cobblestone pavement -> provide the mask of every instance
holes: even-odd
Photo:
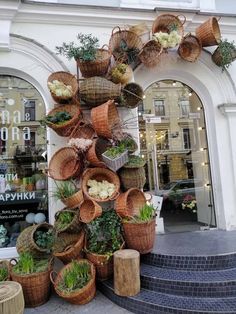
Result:
[[[61,298],[54,294],[53,294],[48,302],[43,305],[36,308],[29,308],[25,309],[24,314],[54,314],[52,313],[61,314],[73,314],[77,313],[98,314],[125,314],[132,313],[118,306],[105,297],[101,292],[97,291],[96,296],[91,302],[85,305],[73,305],[65,301]]]

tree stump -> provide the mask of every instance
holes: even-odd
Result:
[[[121,296],[134,296],[140,292],[140,255],[138,251],[130,249],[126,249],[122,250],[119,250],[114,253],[114,293]]]
[[[24,298],[22,288],[20,284],[16,282],[12,281],[6,281],[4,282],[0,282],[0,313],[9,314],[23,314],[24,310]]]

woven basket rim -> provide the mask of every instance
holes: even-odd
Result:
[[[84,242],[85,236],[85,232],[82,230],[78,236],[79,236],[78,240],[71,244],[66,247],[70,247],[67,251],[66,248],[65,248],[63,252],[56,252],[52,254],[56,256],[57,257],[65,257],[70,254],[71,254],[74,249],[75,248],[76,248],[81,244]],[[82,246],[83,248],[83,245]]]

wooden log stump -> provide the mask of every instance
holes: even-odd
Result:
[[[119,250],[114,253],[114,291],[116,295],[123,296],[134,296],[140,292],[140,255],[138,251],[130,249],[125,249],[123,250]]]
[[[7,314],[23,314],[24,310],[24,298],[22,288],[20,284],[16,282],[12,281],[6,281],[4,282],[0,282],[0,313]]]

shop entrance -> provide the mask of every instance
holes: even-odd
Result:
[[[147,183],[144,189],[163,197],[163,202],[161,214],[164,220],[165,232],[177,232],[201,230],[206,227],[215,227],[216,223],[211,181],[210,164],[205,124],[204,109],[202,104],[197,94],[186,85],[176,81],[170,80],[166,80],[152,84],[145,92],[146,97],[139,109],[139,121],[141,153],[146,162]]]

